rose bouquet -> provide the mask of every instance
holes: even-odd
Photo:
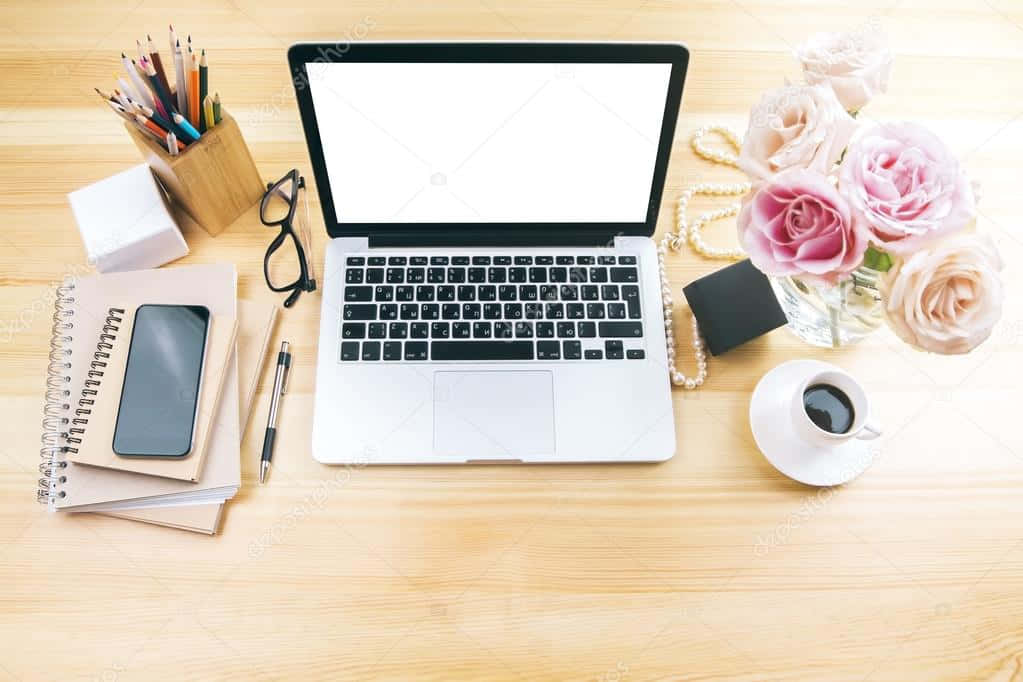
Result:
[[[842,314],[863,322],[872,306],[900,338],[920,349],[946,354],[969,352],[988,337],[1002,310],[1001,260],[991,240],[976,232],[976,194],[962,167],[938,136],[914,122],[862,125],[856,115],[876,94],[885,92],[893,59],[879,31],[815,36],[796,51],[807,82],[768,91],[754,108],[739,154],[739,167],[750,177],[751,189],[743,200],[738,219],[739,240],[755,266],[781,284],[782,303],[790,317],[811,293],[819,294],[825,335],[837,345]]]

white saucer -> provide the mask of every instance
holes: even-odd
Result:
[[[767,460],[784,475],[802,483],[815,486],[834,486],[853,480],[865,471],[873,462],[876,443],[853,438],[834,446],[826,447],[807,443],[797,436],[791,414],[791,402],[795,391],[800,383],[811,375],[823,371],[840,369],[830,364],[814,360],[793,360],[777,366],[764,375],[753,392],[750,404],[750,420],[754,439]]]

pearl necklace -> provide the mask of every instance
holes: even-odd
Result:
[[[746,194],[752,186],[747,182],[733,183],[696,183],[684,189],[678,201],[676,217],[677,233],[666,232],[658,247],[658,254],[667,348],[667,364],[671,382],[688,390],[693,390],[703,385],[707,377],[706,353],[696,318],[690,311],[694,353],[698,373],[693,377],[687,377],[677,369],[673,318],[673,301],[665,265],[665,257],[669,249],[678,253],[687,242],[694,251],[707,258],[715,259],[738,260],[746,256],[741,248],[719,248],[709,245],[704,241],[701,230],[704,225],[713,221],[737,215],[740,209],[739,203],[703,213],[690,225],[687,220],[686,211],[690,199],[697,194],[713,196],[740,196]],[[700,157],[717,164],[738,167],[738,152],[742,146],[738,136],[726,126],[704,126],[695,131],[690,140],[693,151]],[[734,148],[736,153],[711,149],[703,145],[703,137],[715,132]]]

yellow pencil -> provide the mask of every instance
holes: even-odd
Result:
[[[205,124],[207,130],[212,129],[215,125],[215,121],[212,95],[207,95],[203,101],[203,108]]]

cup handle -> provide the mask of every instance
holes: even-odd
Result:
[[[873,420],[868,420],[857,434],[855,438],[862,440],[872,440],[882,436],[882,429],[880,424]]]

